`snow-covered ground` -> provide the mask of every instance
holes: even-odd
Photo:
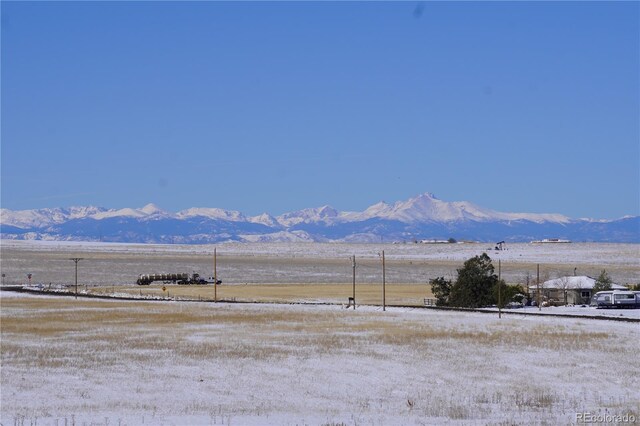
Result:
[[[506,250],[497,251],[494,244],[486,243],[428,244],[396,244],[382,243],[378,244],[322,243],[223,243],[215,245],[185,245],[77,242],[51,241],[29,241],[1,240],[2,247],[25,250],[67,252],[71,251],[125,253],[131,252],[152,254],[157,253],[196,254],[210,255],[216,247],[220,254],[226,255],[272,257],[327,258],[343,258],[355,255],[360,258],[377,258],[381,250],[385,250],[387,258],[394,259],[448,261],[464,261],[476,255],[486,252],[495,260],[514,262],[553,264],[576,264],[625,265],[638,266],[640,262],[640,244],[595,243],[543,244],[524,243],[506,244]]]
[[[0,424],[177,424],[285,425],[304,424],[568,424],[574,422],[578,413],[640,416],[640,378],[637,357],[640,328],[635,324],[553,317],[510,316],[408,309],[362,307],[355,311],[333,306],[284,306],[102,301],[19,295],[2,291],[2,351]]]
[[[636,319],[640,320],[640,309],[599,309],[595,307],[587,306],[552,306],[539,308],[534,306],[527,306],[527,307],[512,309],[503,309],[502,312],[515,315],[519,314],[560,315],[581,316],[590,317],[606,317],[627,319]],[[488,310],[497,312],[498,308],[486,308]]]
[[[544,315],[553,316],[560,315],[574,317],[586,317],[598,319],[605,318],[611,318],[617,320],[640,320],[640,309],[598,308],[594,306],[580,305],[568,305],[566,306],[544,306],[540,308],[535,306],[527,306],[515,308],[504,308],[500,311],[506,315]],[[133,292],[116,291],[107,293],[104,296],[116,299],[153,300],[168,300],[167,296],[157,293],[145,292],[145,294]],[[324,305],[329,304],[344,305],[343,300],[339,302],[329,297],[318,297],[312,300],[308,298],[295,299],[293,296],[287,300],[263,302],[256,301],[255,304],[266,303],[280,303],[284,305],[295,304]],[[71,290],[65,286],[49,288],[38,285],[22,286],[33,295],[47,295],[47,293],[62,293],[67,296]],[[87,296],[87,297],[96,296],[93,292],[80,288],[78,293],[80,297]],[[4,291],[5,297],[20,297],[15,294],[28,295],[15,291]],[[498,307],[477,308],[480,311],[492,312],[498,314]],[[173,300],[199,300],[195,297],[179,296]],[[366,302],[358,304],[363,308],[370,309]],[[243,303],[252,303],[249,298],[241,301]],[[369,305],[382,305],[376,302]],[[388,307],[394,304],[387,302]],[[73,288],[70,293],[73,294]]]

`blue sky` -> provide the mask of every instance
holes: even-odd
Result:
[[[139,207],[152,202],[172,212],[195,206],[237,209],[247,214],[276,213],[328,204],[340,210],[362,210],[381,199],[393,203],[427,191],[446,201],[464,200],[501,211],[562,213],[572,217],[614,218],[640,214],[640,131],[639,2],[477,2],[352,2],[348,3],[282,2],[2,2],[2,86],[1,205],[11,210],[93,204],[110,208]]]

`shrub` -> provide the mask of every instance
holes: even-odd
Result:
[[[508,285],[502,280],[498,283],[497,281],[493,291],[493,296],[497,305],[498,303],[500,307],[504,307],[508,304],[512,302],[523,303],[525,296],[521,294],[522,290],[519,285]],[[501,296],[499,301],[498,294],[498,285],[500,286]]]

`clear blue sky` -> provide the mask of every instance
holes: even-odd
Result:
[[[111,208],[141,207],[150,201],[171,212],[191,207],[219,207],[256,215],[264,211],[274,214],[328,204],[340,210],[361,210],[381,199],[391,203],[428,191],[447,201],[466,200],[501,211],[562,213],[572,217],[614,218],[640,214],[639,45],[640,2],[482,2],[349,2],[240,2],[2,2],[2,84],[1,207],[15,209],[95,205]]]

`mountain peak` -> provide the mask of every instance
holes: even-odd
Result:
[[[149,203],[142,208],[139,210],[149,215],[159,213],[165,213],[165,212],[154,204],[153,203]]]
[[[271,215],[265,212],[266,213],[260,214],[262,215],[255,216],[248,218],[249,222],[253,223],[262,224],[271,227],[278,227],[280,226],[276,219]]]
[[[326,205],[322,207],[321,207],[317,210],[318,216],[322,218],[331,218],[336,217],[338,216],[338,212],[333,208],[330,206]]]
[[[438,200],[438,199],[433,193],[429,192],[425,192],[414,198],[420,198],[425,199],[425,198],[434,200]]]
[[[393,207],[384,201],[381,201],[369,207],[364,211],[364,215],[370,217],[381,216],[387,214]]]

